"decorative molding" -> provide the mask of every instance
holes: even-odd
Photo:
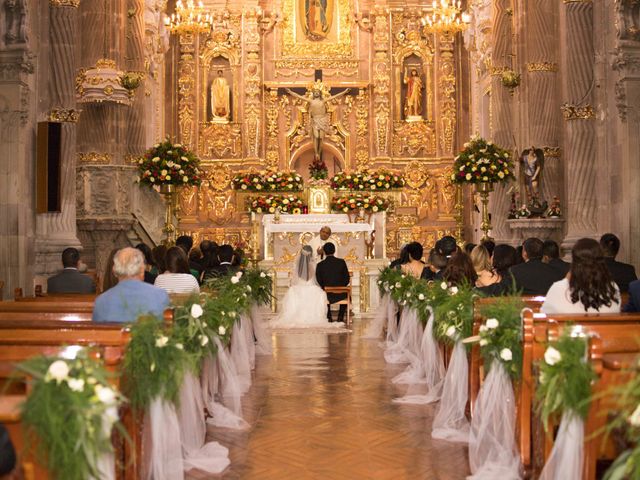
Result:
[[[102,153],[93,151],[91,152],[78,152],[77,155],[78,161],[81,163],[106,164],[112,163],[113,158],[110,153]]]
[[[592,106],[588,104],[584,105],[574,105],[566,103],[561,106],[561,108],[565,120],[577,120],[579,119],[584,120],[591,119],[595,118],[595,112]]]
[[[558,67],[557,63],[553,62],[533,62],[531,63],[527,63],[526,66],[528,72],[558,72]]]
[[[50,0],[49,4],[53,7],[67,7],[78,8],[80,4],[80,0]]]
[[[77,123],[82,110],[60,108],[58,109],[53,109],[48,113],[47,118],[48,122],[69,123]]]
[[[582,3],[593,3],[593,0],[563,0],[563,4]]]
[[[489,71],[491,76],[502,76],[506,71],[510,71],[511,70],[509,67],[505,66],[500,67],[492,66],[489,69]]]
[[[321,58],[319,59],[287,59],[275,61],[275,67],[277,70],[286,69],[298,70],[309,69],[327,69],[350,70],[358,70],[360,61],[356,60],[338,60]]]
[[[562,153],[561,148],[559,147],[554,147],[544,146],[542,148],[544,155],[545,158],[560,158]]]

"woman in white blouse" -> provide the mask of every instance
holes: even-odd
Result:
[[[552,284],[541,308],[542,313],[614,313],[620,312],[621,297],[619,289],[613,281],[604,261],[604,255],[598,241],[588,238],[584,238],[577,241],[572,250],[572,262],[570,270],[565,278]]]
[[[154,285],[165,290],[171,294],[179,294],[200,293],[200,288],[197,280],[190,272],[187,257],[183,249],[179,247],[172,247],[167,250],[165,259],[166,263],[166,271],[156,277]]]

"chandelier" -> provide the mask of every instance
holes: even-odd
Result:
[[[426,15],[423,20],[425,30],[436,33],[448,33],[453,34],[464,31],[471,19],[468,13],[461,10],[461,0],[433,0],[431,13]]]
[[[175,13],[165,17],[165,26],[173,33],[206,33],[211,30],[212,22],[211,16],[200,0],[197,4],[192,0],[187,0],[185,5],[182,0],[178,0],[176,4]]]

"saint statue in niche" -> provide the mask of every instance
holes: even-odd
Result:
[[[225,123],[229,121],[230,113],[230,88],[228,83],[223,74],[223,70],[218,69],[216,78],[212,81],[211,86],[210,98],[212,117],[212,121],[216,122]]]
[[[544,167],[544,153],[542,149],[533,146],[523,151],[520,158],[521,172],[524,182],[526,204],[533,217],[542,215],[547,208],[547,203],[541,194],[540,189],[541,179]]]
[[[303,30],[307,38],[311,40],[317,41],[325,39],[331,30],[334,7],[334,0],[298,0]]]
[[[406,91],[404,111],[407,121],[418,121],[422,119],[422,99],[423,83],[418,73],[418,68],[411,68],[409,74],[407,73],[407,69],[405,69],[404,78],[404,82],[407,86]]]

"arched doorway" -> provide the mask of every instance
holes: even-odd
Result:
[[[312,143],[309,141],[301,146],[292,156],[289,166],[291,170],[295,171],[301,175],[306,183],[310,180],[309,167],[313,163],[314,153]],[[335,146],[325,143],[323,146],[323,158],[328,169],[328,178],[330,178],[338,172],[344,170],[344,158],[341,152]]]

